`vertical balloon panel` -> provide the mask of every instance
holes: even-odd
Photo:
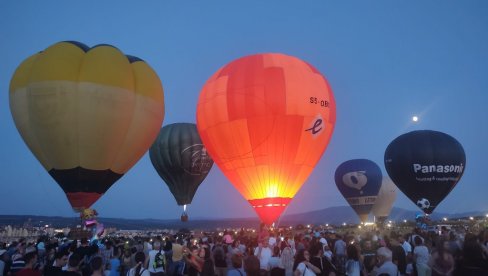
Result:
[[[335,104],[331,90],[327,81],[315,68],[297,58],[280,54],[259,54],[241,58],[226,65],[210,78],[202,89],[197,107],[197,125],[201,138],[215,162],[235,187],[254,208],[263,222],[270,224],[276,220],[306,180],[323,153],[331,137],[335,121]]]

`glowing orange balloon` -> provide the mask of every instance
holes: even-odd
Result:
[[[197,126],[202,140],[214,161],[236,188],[253,207],[264,223],[271,224],[277,219],[306,180],[323,153],[331,137],[335,122],[335,103],[331,89],[325,78],[312,66],[297,58],[281,54],[258,54],[238,59],[228,64],[215,73],[207,82],[202,89],[197,107]]]

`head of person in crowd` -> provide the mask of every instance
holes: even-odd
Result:
[[[314,243],[310,248],[310,255],[312,256],[316,256],[321,257],[323,253],[323,251],[322,247],[320,243]]]
[[[280,257],[280,247],[276,246],[273,248],[273,252],[272,256],[275,257]]]
[[[59,267],[64,267],[68,262],[69,256],[69,252],[66,250],[62,250],[55,253],[55,259],[54,266]]]
[[[140,275],[143,268],[146,257],[144,253],[145,252],[136,252],[134,259],[136,263],[135,271],[134,275]]]
[[[68,264],[68,270],[74,271],[78,271],[80,266],[82,262],[82,256],[76,253],[74,253],[69,257]]]
[[[247,276],[258,276],[260,273],[260,263],[259,259],[255,256],[253,255],[251,255],[247,257],[244,262],[244,269],[246,273]]]
[[[232,265],[233,268],[238,269],[242,268],[242,263],[243,261],[242,254],[238,253],[237,254],[233,254],[231,257],[231,261]]]
[[[90,267],[93,272],[93,274],[98,275],[102,275],[103,273],[103,261],[101,257],[100,256],[96,256],[90,260]]]
[[[377,265],[378,267],[382,266],[385,262],[392,261],[392,251],[386,247],[381,247],[379,248],[378,248],[376,253],[377,257]]]
[[[415,246],[419,246],[423,245],[422,237],[421,239],[419,236],[415,236],[414,240]]]
[[[153,244],[153,250],[155,250],[159,251],[161,248],[161,243],[159,241],[155,241]]]
[[[300,263],[304,261],[310,261],[310,254],[308,250],[303,249],[299,251],[298,251],[295,257],[293,268],[293,271],[295,271]]]
[[[359,252],[357,246],[354,244],[348,244],[346,250],[347,258],[355,261],[359,261]]]
[[[24,260],[26,269],[27,268],[34,268],[35,264],[36,265],[38,258],[38,252],[36,247],[32,246],[25,248]]]

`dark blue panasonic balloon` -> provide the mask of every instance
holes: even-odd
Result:
[[[463,175],[466,164],[466,159],[464,150],[462,146],[456,139],[451,136],[441,132],[429,130],[422,130],[418,131],[413,131],[402,135],[393,140],[386,149],[384,158],[386,170],[393,181],[401,191],[421,209],[427,214],[431,214],[438,205],[449,193],[455,186]]]
[[[345,162],[338,166],[335,173],[335,180],[337,187],[341,193],[360,218],[361,222],[365,222],[375,202],[382,183],[382,172],[378,165],[372,161],[367,159],[353,159]]]

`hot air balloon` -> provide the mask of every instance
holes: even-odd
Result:
[[[380,189],[382,178],[381,170],[377,164],[370,160],[366,159],[354,159],[345,162],[338,166],[335,172],[335,180],[337,187],[341,193],[360,218],[361,222],[366,222],[368,215],[376,201],[377,196]]]
[[[390,178],[387,176],[383,176],[381,187],[377,196],[376,201],[372,208],[371,212],[375,217],[376,221],[380,224],[383,224],[384,222],[390,214],[393,204],[396,199],[397,188]]]
[[[461,144],[454,138],[444,133],[430,130],[419,130],[410,132],[402,135],[393,140],[388,146],[385,152],[385,167],[389,175],[398,188],[408,197],[421,209],[427,214],[431,214],[438,205],[449,193],[455,186],[463,175],[466,164],[466,160],[464,150]]]
[[[184,212],[181,217],[182,221],[186,221],[188,217],[186,213],[186,205],[191,203],[194,196],[199,186],[206,177],[213,165],[213,161],[207,153],[206,149],[202,143],[195,124],[187,123],[174,123],[166,126],[162,128],[156,140],[151,147],[149,151],[151,161],[154,167],[160,176],[168,186],[176,200],[178,205],[184,205]]]
[[[111,45],[100,45],[90,48],[80,42],[59,42],[25,60],[15,71],[10,84],[10,109],[17,128],[28,147],[48,172],[63,189],[72,207],[76,210],[88,208],[98,199],[142,157],[156,137],[164,116],[163,88],[157,74],[142,60],[136,57],[124,55],[121,51]]]
[[[323,153],[331,137],[335,122],[335,104],[332,91],[326,79],[311,65],[297,58],[281,54],[267,53],[242,57],[226,65],[215,73],[206,83],[201,92],[197,107],[197,127],[203,142],[215,162],[234,186],[251,205],[265,224],[272,224],[280,215],[306,180]]]

